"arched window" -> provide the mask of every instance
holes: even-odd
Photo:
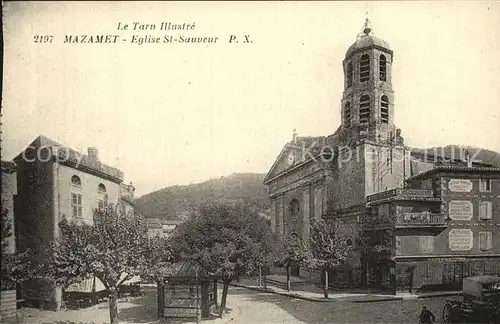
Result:
[[[370,74],[370,59],[368,54],[365,54],[361,56],[360,63],[360,82],[364,82],[369,80]]]
[[[387,63],[386,58],[384,55],[380,55],[379,62],[379,77],[380,81],[386,82],[387,68]]]
[[[359,110],[359,114],[360,126],[365,126],[368,124],[370,117],[370,97],[367,95],[363,95],[360,99]]]
[[[346,74],[347,88],[351,87],[353,83],[353,67],[352,62],[349,62],[347,66]]]
[[[106,188],[104,184],[100,183],[98,186],[98,207],[99,209],[103,209],[107,207],[108,205],[108,196],[106,193]]]
[[[351,104],[350,102],[346,102],[344,108],[344,123],[345,127],[350,127],[351,123]]]
[[[380,102],[381,110],[381,119],[382,123],[386,123],[386,125],[389,121],[389,100],[387,96],[385,95],[384,94],[381,98],[381,104]]]
[[[77,175],[73,175],[71,178],[71,184],[77,186],[81,186],[81,180]]]

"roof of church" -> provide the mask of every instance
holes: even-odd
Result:
[[[358,50],[374,46],[381,47],[390,50],[390,45],[385,41],[381,39],[376,37],[371,34],[372,30],[370,22],[368,18],[366,18],[362,33],[358,36],[356,42],[350,46],[346,53],[346,57],[351,55]]]
[[[362,35],[364,36],[359,37],[355,43],[350,46],[346,53],[346,57],[350,56],[350,55],[358,50],[369,47],[376,46],[382,47],[390,50],[390,45],[385,41],[372,35]]]

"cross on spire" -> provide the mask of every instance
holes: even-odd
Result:
[[[293,141],[295,144],[298,135],[297,132],[296,128],[294,128],[293,131]]]
[[[363,32],[365,35],[369,35],[370,34],[372,30],[370,21],[368,17],[368,10],[366,10],[366,16],[364,26],[363,28]]]

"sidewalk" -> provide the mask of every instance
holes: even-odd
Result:
[[[19,323],[24,324],[62,324],[91,323],[100,324],[105,323],[109,323],[109,306],[107,302],[86,308],[75,310],[60,311],[58,312],[33,308],[24,307],[18,310],[20,320]],[[135,324],[139,323],[146,324],[178,323],[187,324],[196,324],[196,319],[190,319],[174,321],[173,319],[157,319],[157,304],[156,287],[153,285],[149,285],[145,290],[146,294],[144,297],[131,298],[118,300],[118,307],[120,323],[125,324]],[[230,302],[227,306],[228,311],[222,319],[212,315],[209,319],[203,319],[203,324],[230,324],[239,314],[241,310]],[[222,290],[219,291],[218,301],[221,298]]]
[[[448,296],[458,296],[462,293],[458,291],[434,292],[414,294],[406,293],[399,293],[395,295],[377,294],[366,292],[341,292],[329,291],[329,298],[325,300],[323,292],[320,288],[310,283],[306,284],[302,283],[299,287],[292,287],[291,292],[267,283],[267,289],[258,286],[258,278],[246,278],[239,281],[231,283],[232,286],[239,287],[286,296],[299,299],[316,302],[355,302],[355,303],[388,301],[414,299],[428,298]]]

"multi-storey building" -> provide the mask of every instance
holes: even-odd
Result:
[[[113,208],[123,211],[130,211],[133,203],[133,186],[123,186],[123,173],[119,170],[103,163],[99,160],[97,148],[88,148],[88,156],[60,144],[43,136],[39,136],[21,153],[14,160],[18,166],[17,181],[18,193],[15,206],[16,216],[16,237],[19,250],[30,248],[36,251],[46,250],[51,241],[58,236],[58,223],[65,217],[70,220],[92,224],[95,209],[104,207]],[[48,308],[59,309],[62,297],[61,289],[55,288],[48,283],[38,281],[26,284],[23,288],[23,298],[35,302]]]
[[[132,184],[132,183],[127,184],[121,183],[120,186],[120,204],[121,212],[126,215],[135,211],[135,188]]]
[[[440,166],[408,178],[406,187],[384,192],[368,197],[368,203],[371,212],[366,215],[365,223],[368,235],[379,240],[370,241],[373,245],[382,244],[380,239],[387,235],[385,242],[389,247],[381,253],[370,253],[366,257],[366,277],[369,285],[391,291],[422,289],[433,286],[449,287],[460,286],[463,278],[476,275],[500,275],[500,242],[499,238],[500,226],[500,168],[482,167],[468,165],[458,165]]]
[[[315,137],[300,137],[294,134],[292,141],[286,144],[269,171],[264,181],[268,187],[271,204],[271,228],[282,236],[309,242],[311,220],[322,218],[330,222],[342,221],[344,238],[352,250],[348,271],[332,273],[329,277],[332,281],[347,282],[351,285],[366,284],[375,280],[369,276],[368,263],[372,269],[374,263],[366,259],[363,250],[366,237],[359,236],[367,231],[364,225],[365,215],[378,208],[387,208],[387,204],[379,203],[376,194],[388,191],[396,196],[396,200],[406,199],[400,188],[405,188],[405,179],[411,179],[418,174],[435,168],[436,164],[441,163],[447,159],[415,152],[405,146],[401,132],[395,125],[395,99],[392,82],[393,52],[387,42],[374,36],[367,19],[362,32],[348,49],[342,63],[344,74],[344,89],[340,108],[341,124],[332,135]],[[416,212],[427,212],[432,219],[442,220],[440,213],[443,198],[431,195],[429,191],[419,191],[414,198],[420,201]],[[397,235],[401,248],[413,245],[410,235]],[[422,236],[434,237],[439,230],[445,231],[447,223],[432,224],[431,234]],[[292,274],[319,279],[306,271],[293,267]],[[392,282],[378,276],[379,287],[384,282]],[[391,274],[391,266],[386,261],[387,273]],[[399,212],[407,211],[402,204],[399,208]],[[403,230],[398,227],[396,233]],[[492,207],[494,211],[500,208]]]
[[[182,223],[182,219],[167,219],[151,218],[147,218],[148,226],[148,234],[150,237],[159,236],[166,237],[170,236],[177,226]]]
[[[17,188],[16,173],[17,169],[15,163],[8,161],[1,161],[2,179],[1,203],[2,213],[6,212],[6,219],[1,220],[10,223],[10,232],[11,236],[7,237],[1,237],[2,244],[7,243],[5,250],[2,247],[2,253],[10,254],[16,252],[15,239],[15,228],[14,199],[17,193]],[[15,283],[4,280],[7,278],[2,278],[2,289],[0,305],[0,322],[17,322],[17,300],[16,287]]]
[[[16,249],[15,244],[15,228],[14,205],[14,198],[17,194],[17,180],[16,175],[17,167],[14,162],[10,161],[1,161],[2,181],[1,201],[2,211],[7,210],[7,219],[11,226],[11,235],[8,239],[8,243],[7,250],[8,253],[14,253]]]

